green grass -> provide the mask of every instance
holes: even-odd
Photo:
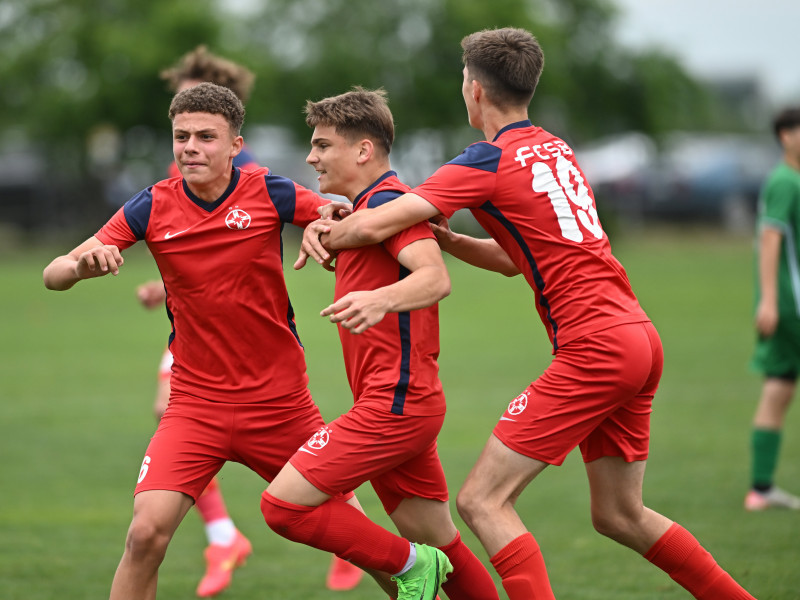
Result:
[[[134,286],[157,273],[145,250],[133,248],[120,277],[81,283],[68,293],[46,292],[41,282],[41,270],[54,254],[68,249],[30,249],[0,255],[2,334],[0,348],[0,597],[9,600],[104,598],[121,553],[132,506],[131,496],[143,452],[155,425],[151,412],[156,367],[168,332],[163,311],[147,312],[134,301]],[[790,600],[800,596],[798,538],[800,515],[786,512],[744,513],[741,504],[748,481],[749,424],[761,381],[746,368],[751,348],[751,239],[703,231],[649,232],[614,239],[615,252],[627,269],[638,296],[662,334],[667,362],[652,419],[652,443],[645,488],[645,503],[688,527],[732,574],[761,600]],[[551,352],[524,281],[481,272],[450,260],[453,294],[441,304],[441,374],[449,402],[448,418],[440,438],[440,453],[454,494],[459,487],[505,405],[548,365]],[[591,599],[677,599],[689,596],[661,572],[630,551],[594,533],[588,513],[588,488],[579,456],[573,453],[562,467],[548,469],[523,494],[517,507],[544,551],[557,597]],[[334,594],[322,586],[329,558],[321,552],[279,538],[264,525],[258,505],[263,482],[240,465],[229,464],[222,471],[222,484],[232,517],[254,543],[255,553],[223,597],[228,599],[277,598],[310,600],[338,597],[356,600],[383,597],[367,579],[353,592]],[[332,276],[316,267],[293,273],[287,266],[287,280],[307,353],[312,391],[328,420],[347,409],[350,403],[335,327],[316,315],[332,296]],[[160,598],[191,598],[202,571],[203,532],[198,517],[191,512],[172,543],[160,575]],[[778,480],[797,493],[800,489],[800,437],[794,413],[787,428]],[[358,493],[369,514],[383,525],[390,525],[369,486],[363,486]],[[486,554],[456,516],[468,543],[488,565]],[[294,239],[287,240],[287,263],[295,259]]]

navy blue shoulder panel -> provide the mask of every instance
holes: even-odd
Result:
[[[234,157],[233,162],[233,166],[241,168],[246,166],[250,164],[257,164],[255,157],[250,153],[245,146],[238,155]]]
[[[152,186],[142,191],[125,203],[123,210],[125,218],[131,230],[138,240],[144,240],[150,217],[152,206]]]
[[[367,203],[367,208],[375,208],[393,200],[405,193],[397,190],[383,190],[376,193],[370,197]]]
[[[284,177],[270,174],[265,175],[266,186],[270,197],[279,215],[281,222],[286,223],[292,223],[294,218],[296,203],[296,189],[293,181]]]
[[[502,149],[486,142],[479,142],[469,146],[458,156],[451,160],[448,164],[459,165],[477,169],[493,173],[497,172],[502,153]]]

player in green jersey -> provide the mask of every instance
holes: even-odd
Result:
[[[765,378],[752,429],[752,475],[751,488],[745,498],[745,509],[753,511],[776,507],[800,510],[800,498],[774,486],[774,479],[785,418],[794,396],[800,367],[800,228],[800,107],[783,110],[774,120],[774,132],[783,149],[783,160],[769,175],[761,194],[758,221],[756,303],[755,325],[758,336],[752,364]]]

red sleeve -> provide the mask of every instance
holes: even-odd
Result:
[[[304,228],[313,221],[317,220],[320,216],[317,210],[319,207],[330,203],[331,201],[298,184],[295,184],[296,191],[294,217],[292,223],[300,227]]]
[[[423,239],[436,239],[427,222],[423,222],[414,225],[384,240],[383,244],[387,251],[396,259],[403,248],[416,241]]]
[[[104,245],[115,245],[121,250],[128,248],[138,241],[135,235],[132,231],[125,216],[123,207],[118,210],[111,218],[95,235]]]

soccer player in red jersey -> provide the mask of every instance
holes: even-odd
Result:
[[[511,28],[475,32],[462,40],[464,66],[462,91],[470,124],[483,132],[486,140],[472,145],[408,194],[374,210],[358,211],[339,222],[323,221],[306,229],[298,269],[309,255],[322,262],[329,254],[318,238],[319,232],[330,232],[321,239],[333,250],[375,243],[413,224],[438,217],[442,248],[473,265],[509,274],[522,273],[535,294],[537,311],[553,344],[554,360],[544,373],[509,404],[457,497],[458,511],[484,544],[511,600],[554,598],[540,550],[513,507],[521,492],[548,465],[559,465],[576,445],[581,449],[589,482],[592,520],[597,531],[638,552],[698,598],[709,600],[752,599],[686,529],[643,505],[642,487],[648,450],[651,404],[661,375],[663,355],[659,336],[635,298],[624,270],[613,254],[598,218],[593,193],[570,147],[562,140],[529,122],[527,113],[544,61],[540,45],[528,31]],[[440,219],[468,207],[493,239],[481,240],[451,233]]]
[[[195,591],[199,597],[211,597],[220,593],[229,586],[235,569],[243,565],[252,551],[252,544],[236,527],[228,512],[216,475],[196,500],[195,507],[204,524],[208,545],[204,552],[206,570]],[[162,71],[161,78],[167,82],[171,92],[177,93],[202,82],[210,82],[230,88],[245,105],[248,100],[254,79],[252,72],[242,66],[211,53],[202,45],[181,57],[176,65]],[[168,346],[164,351],[159,365],[157,387],[154,410],[157,419],[161,418],[168,405],[173,358]],[[158,280],[142,283],[137,289],[137,297],[145,308],[154,309],[164,306],[166,296],[163,281]],[[234,157],[232,166],[247,170],[260,168],[244,144],[242,151]],[[168,168],[168,177],[181,177],[177,163],[173,159]]]
[[[489,600],[499,598],[490,574],[463,542],[450,516],[447,485],[437,451],[437,437],[445,417],[445,399],[438,375],[438,301],[449,293],[450,285],[440,250],[428,224],[416,224],[386,239],[382,244],[337,253],[335,301],[320,313],[338,324],[347,375],[354,398],[353,408],[321,429],[290,460],[263,495],[262,508],[267,524],[284,537],[347,557],[357,564],[397,575],[399,597],[434,598],[446,571],[431,564],[426,573],[419,561],[408,571],[418,547],[408,541],[423,543],[440,549],[442,565],[449,559],[454,570],[441,587],[452,600]],[[389,155],[394,137],[393,119],[382,90],[370,91],[357,87],[353,91],[306,105],[307,124],[314,129],[307,161],[319,174],[320,192],[346,196],[356,212],[389,203],[409,190],[391,169]],[[355,488],[367,480],[371,484],[403,538],[393,535],[348,506],[330,501],[331,497]],[[424,585],[424,577],[430,577],[426,591],[412,592]]]
[[[242,566],[252,551],[251,543],[236,527],[228,512],[216,475],[198,498],[195,506],[204,523],[208,545],[204,552],[206,571],[196,590],[198,597],[213,597],[228,587],[235,569]],[[162,71],[159,76],[175,94],[205,81],[230,88],[245,105],[249,99],[254,81],[254,74],[244,66],[209,52],[202,44],[181,57],[176,64]],[[362,570],[334,555],[327,576],[327,587],[336,590],[348,590],[357,586],[363,574]],[[170,349],[166,347],[160,363],[154,409],[157,419],[161,418],[167,406],[170,394],[170,378],[173,359]],[[137,289],[137,297],[146,308],[154,309],[164,306],[166,295],[162,280],[144,282]],[[261,167],[244,143],[242,149],[233,159],[233,166],[243,170],[253,170]],[[182,177],[177,164],[174,160],[168,168],[168,177]]]
[[[140,192],[125,204],[99,231],[68,254],[54,259],[43,271],[44,283],[49,289],[67,290],[81,280],[119,273],[124,261],[121,252],[139,240],[145,241],[160,270],[167,293],[166,306],[172,325],[170,348],[174,356],[170,402],[147,449],[135,490],[133,518],[109,597],[113,600],[155,599],[158,570],[174,532],[194,502],[226,461],[238,461],[270,482],[288,459],[324,422],[308,391],[305,362],[283,276],[281,230],[287,222],[303,227],[316,218],[318,207],[327,202],[316,194],[263,168],[245,172],[231,165],[242,146],[243,104],[230,89],[204,82],[174,96],[170,108],[174,155],[183,177],[164,180]],[[335,498],[358,505],[352,493]]]

